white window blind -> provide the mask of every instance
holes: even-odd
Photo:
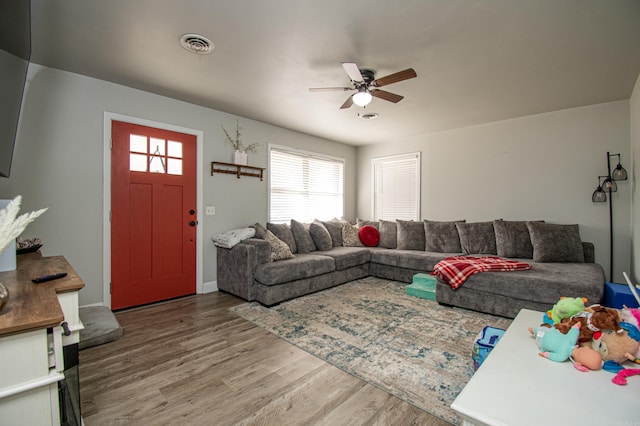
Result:
[[[373,181],[372,195],[373,205],[373,220],[393,220],[397,219],[406,220],[420,220],[420,173],[421,157],[419,152],[397,156],[372,159]]]
[[[315,219],[324,220],[343,216],[344,202],[343,188],[344,172],[344,160],[326,157],[316,154],[271,147],[270,152],[270,214],[269,221],[276,223],[285,223],[293,219],[303,222],[310,222]]]

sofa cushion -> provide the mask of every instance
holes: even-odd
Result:
[[[324,224],[318,220],[314,220],[310,225],[309,230],[311,236],[318,250],[324,251],[332,249],[332,239],[330,234]]]
[[[297,249],[295,241],[292,233],[289,224],[283,223],[284,224],[277,223],[273,223],[267,222],[267,230],[271,231],[277,238],[285,242],[289,247],[292,253],[296,253]]]
[[[527,222],[533,249],[533,259],[537,262],[584,262],[585,260],[583,247],[579,232],[579,227],[577,224],[569,225],[551,224],[538,222]]]
[[[374,247],[378,245],[380,240],[380,235],[378,229],[370,225],[363,225],[358,231],[358,236],[360,240],[365,246],[370,247]]]
[[[371,262],[387,266],[417,270],[427,272],[432,271],[435,265],[444,258],[453,254],[408,250],[373,248],[371,249]]]
[[[257,281],[266,285],[272,285],[279,284],[329,273],[335,271],[335,262],[333,258],[312,253],[313,254],[299,254],[294,258],[283,261],[257,265],[254,276]]]
[[[493,221],[496,243],[497,255],[501,257],[512,258],[533,258],[533,248],[527,226],[525,221],[505,221],[501,219]]]
[[[579,263],[532,263],[533,268],[529,270],[504,272],[484,272],[472,275],[459,289],[471,294],[478,292],[490,295],[506,296],[511,299],[533,301],[547,304],[552,307],[562,296],[577,297],[586,297],[589,304],[600,302],[603,295],[605,278],[603,269],[599,264]]]
[[[322,255],[332,257],[335,262],[335,269],[339,271],[344,270],[359,265],[365,264],[369,262],[371,257],[371,253],[369,249],[361,247],[335,247],[328,251],[322,253]]]
[[[455,224],[459,234],[461,247],[464,254],[497,254],[495,233],[493,226],[493,222],[477,222],[473,223],[459,222]]]
[[[271,257],[272,261],[283,260],[293,258],[294,256],[287,244],[275,236],[271,231],[267,230],[264,239],[270,244],[271,248]]]
[[[362,247],[363,245],[359,238],[358,233],[358,229],[357,225],[352,225],[346,222],[342,222],[342,234],[343,246],[348,247]]]
[[[304,254],[312,252],[317,250],[316,246],[309,231],[310,224],[304,224],[293,219],[291,221],[291,229],[296,245],[298,252]]]
[[[431,252],[452,253],[462,253],[460,242],[459,234],[455,223],[464,223],[464,220],[458,221],[441,222],[437,221],[424,220],[425,238],[425,251]]]
[[[397,249],[397,225],[395,221],[379,220],[379,227],[380,237],[379,246],[382,247],[392,249]]]
[[[425,251],[425,236],[424,223],[420,221],[413,221],[397,220],[397,249],[402,250],[416,250]]]
[[[337,219],[333,219],[329,221],[322,221],[322,223],[325,227],[329,233],[331,238],[333,247],[343,247],[342,234],[342,223]]]

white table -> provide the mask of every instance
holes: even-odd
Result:
[[[602,370],[583,373],[575,369],[570,361],[559,363],[538,356],[538,348],[534,338],[529,335],[528,328],[538,326],[541,322],[543,313],[529,310],[521,310],[495,348],[455,400],[451,406],[461,417],[464,425],[540,425],[544,424],[565,425],[640,425],[640,376],[627,377],[628,384],[623,386],[612,383],[613,373]],[[635,368],[640,366],[628,363],[626,367]]]

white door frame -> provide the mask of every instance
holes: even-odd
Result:
[[[202,163],[203,153],[203,131],[173,125],[130,116],[113,113],[104,111],[104,118],[103,189],[103,302],[105,306],[111,308],[111,224],[110,220],[111,204],[111,139],[112,121],[118,121],[187,134],[196,136],[197,142],[196,162],[197,166],[197,184],[196,188],[197,196],[196,206],[198,214],[196,220],[200,221],[201,213],[203,209],[203,167]],[[203,294],[203,225],[198,225],[196,235],[196,294]]]

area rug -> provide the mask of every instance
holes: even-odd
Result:
[[[512,320],[466,310],[441,306],[437,302],[405,295],[406,284],[369,277],[283,303],[269,309],[255,302],[234,306],[231,311],[327,362],[425,411],[453,424],[461,422],[450,405],[474,373],[471,354],[473,344],[479,332],[487,325],[506,329]]]

